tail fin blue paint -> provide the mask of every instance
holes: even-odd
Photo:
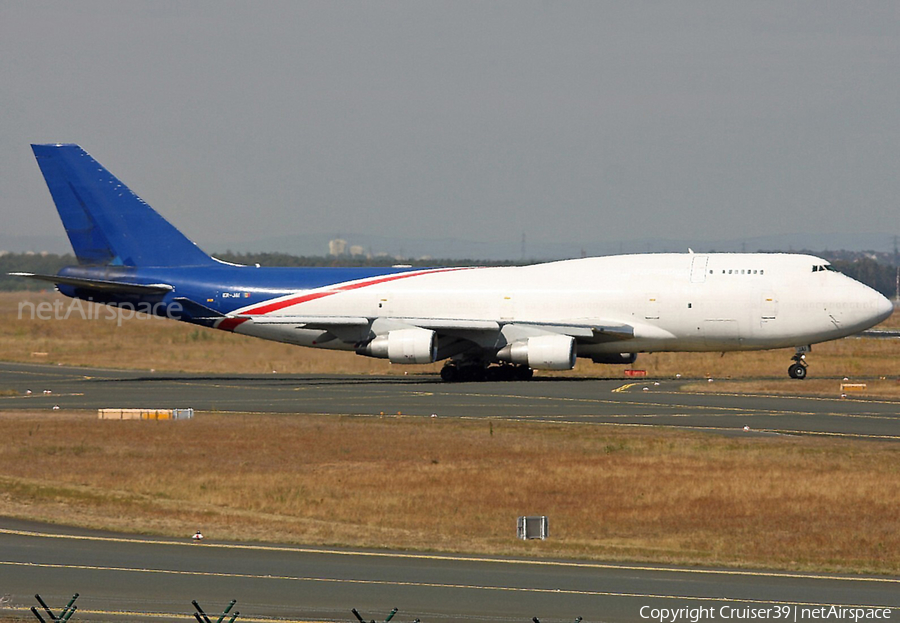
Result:
[[[36,158],[79,262],[83,265],[116,265],[150,267],[192,266],[214,264],[214,260],[188,239],[79,146],[72,144],[31,145]]]

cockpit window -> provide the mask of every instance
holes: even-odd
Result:
[[[812,268],[812,272],[826,271],[838,272],[831,264],[827,264],[825,265],[814,265]]]

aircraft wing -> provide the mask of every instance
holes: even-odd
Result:
[[[392,325],[396,324],[433,330],[439,333],[450,332],[476,332],[493,333],[498,332],[505,326],[523,326],[542,331],[573,336],[578,342],[593,343],[631,339],[634,335],[634,329],[630,325],[593,319],[581,319],[556,323],[528,322],[503,323],[491,320],[454,319],[450,318],[404,318],[389,318]],[[261,325],[293,325],[299,328],[321,329],[358,328],[371,325],[376,319],[364,317],[342,316],[295,316],[247,315],[240,316]]]
[[[517,322],[512,324],[520,326],[525,326],[574,337],[578,342],[591,343],[598,343],[634,339],[634,328],[630,325],[608,321],[585,319],[578,320],[549,323],[539,322]]]
[[[304,328],[320,328],[324,329],[342,327],[360,327],[370,325],[375,319],[363,317],[337,316],[285,316],[247,315],[238,317],[250,319],[256,324],[265,325],[293,325]],[[447,330],[465,330],[496,331],[500,330],[500,324],[494,321],[488,321],[457,319],[409,318],[390,318],[392,322],[410,326],[431,329],[436,331]]]
[[[107,292],[112,292],[132,294],[163,294],[173,291],[174,287],[168,284],[142,284],[114,281],[55,275],[48,275],[20,272],[12,272],[8,275],[23,277],[45,281],[56,284],[61,284]]]
[[[261,315],[239,315],[238,318],[246,319],[260,325],[293,325],[298,327],[309,328],[336,326],[360,326],[369,325],[370,319],[363,317],[333,316],[291,316],[283,315],[279,316]]]

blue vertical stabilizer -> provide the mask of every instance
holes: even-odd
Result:
[[[214,260],[188,239],[79,146],[72,144],[52,144],[48,145],[31,145],[79,262],[84,265],[116,265],[149,267],[214,265]]]

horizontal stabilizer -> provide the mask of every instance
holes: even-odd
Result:
[[[20,272],[13,272],[8,275],[23,277],[45,281],[56,284],[61,284],[111,293],[140,294],[163,294],[173,291],[174,287],[168,284],[142,284],[94,279],[54,275],[48,275]]]

